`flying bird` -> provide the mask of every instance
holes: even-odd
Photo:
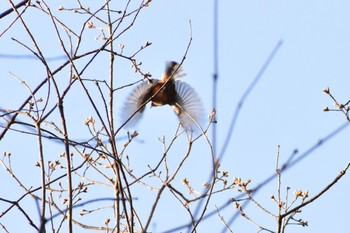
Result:
[[[151,107],[170,105],[173,109],[178,117],[181,126],[187,131],[196,131],[203,115],[203,107],[200,98],[192,87],[179,79],[185,75],[181,66],[176,61],[172,61],[167,63],[165,71],[160,80],[155,79],[139,84],[129,95],[122,110],[122,122],[127,121],[132,115],[132,118],[126,123],[125,127],[129,128],[135,125],[140,119],[145,109],[145,104],[147,101],[151,102]]]

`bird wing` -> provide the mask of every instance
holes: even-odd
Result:
[[[192,131],[198,129],[197,123],[200,124],[203,119],[203,107],[200,98],[196,92],[191,86],[186,83],[176,79],[175,86],[177,94],[176,99],[176,103],[172,106],[179,119],[180,123],[184,129]]]
[[[123,123],[126,121],[137,111],[137,112],[130,120],[125,126],[126,128],[130,128],[136,125],[137,122],[141,119],[145,106],[141,107],[151,96],[150,89],[152,87],[152,83],[147,82],[143,82],[134,88],[127,98],[127,99],[122,109],[121,116],[121,123]]]

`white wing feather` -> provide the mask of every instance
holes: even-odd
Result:
[[[186,83],[176,79],[175,86],[177,93],[176,104],[172,106],[176,114],[178,115],[180,123],[184,129],[192,131],[196,131],[198,128],[197,124],[201,125],[203,118],[203,107],[200,98],[196,92],[191,86]]]
[[[129,119],[138,109],[140,110],[130,119],[130,120],[125,126],[125,128],[130,128],[136,125],[137,122],[142,118],[142,114],[145,108],[145,106],[144,105],[141,109],[138,108],[143,104],[145,96],[148,91],[148,90],[152,85],[147,82],[143,82],[134,88],[127,98],[121,112],[121,123],[123,123]]]

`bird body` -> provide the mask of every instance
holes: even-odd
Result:
[[[202,106],[201,101],[194,89],[186,83],[179,80],[184,74],[182,69],[177,62],[172,61],[167,64],[165,71],[160,80],[154,79],[149,82],[144,82],[140,84],[130,93],[122,110],[122,118],[123,122],[129,120],[125,127],[129,128],[135,125],[140,118],[141,118],[145,108],[145,102],[150,101],[152,107],[167,105],[169,105],[173,108],[179,119],[181,125],[185,130],[194,131],[198,122],[202,116],[203,109]]]
[[[163,80],[158,80],[157,82],[153,84],[149,90],[149,93],[144,97],[150,97],[154,96],[151,100],[151,105],[154,106],[158,106],[167,105],[165,104],[171,105],[175,104],[176,100],[176,91],[174,82],[171,80],[167,83],[166,84],[163,89],[159,90],[164,84],[165,82],[161,81]]]

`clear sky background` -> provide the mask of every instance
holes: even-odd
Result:
[[[346,1],[269,1],[219,1],[218,51],[217,142],[217,153],[221,151],[228,134],[233,133],[221,162],[221,170],[229,171],[229,181],[236,177],[251,179],[251,189],[275,173],[277,148],[280,144],[280,164],[286,161],[294,151],[299,150],[296,159],[346,122],[345,116],[338,112],[322,112],[325,106],[333,107],[332,100],[321,91],[328,85],[332,93],[341,102],[346,102],[350,97],[350,3]],[[137,60],[142,62],[143,71],[149,71],[155,78],[160,77],[168,60],[181,61],[189,41],[191,20],[193,40],[183,66],[187,75],[182,79],[195,88],[203,103],[207,115],[212,110],[213,59],[213,1],[153,0],[147,8],[142,10],[133,27],[116,41],[116,45],[125,44],[124,53],[129,54],[148,41],[153,44],[136,56]],[[295,189],[308,190],[310,198],[321,190],[345,167],[349,160],[349,128],[346,127],[314,150],[282,176],[282,190],[284,195],[287,185],[291,188],[290,196]],[[28,96],[28,92],[9,72],[21,78],[34,88],[43,78],[43,71],[35,59],[14,59],[4,55],[31,55],[10,38],[14,37],[21,41],[29,42],[28,37],[23,31],[23,27],[18,22],[0,38],[0,107],[5,108],[16,108]],[[164,137],[169,143],[177,127],[177,118],[170,107],[147,109],[142,120],[136,127],[139,141],[129,146],[127,151],[136,174],[142,174],[162,156],[163,148],[158,138]],[[348,219],[350,183],[350,176],[346,175],[335,186],[319,199],[309,205],[296,217],[308,221],[309,227],[289,226],[286,232],[343,232],[350,227]],[[35,139],[11,133],[0,144],[1,153],[11,151],[13,155],[13,167],[27,184],[33,183],[31,173],[34,177],[40,173],[34,166],[37,159]],[[205,140],[200,140],[195,145],[190,157],[174,184],[181,186],[182,178],[187,178],[199,191],[209,175],[211,159]],[[150,230],[154,232],[164,232],[188,223],[186,212],[171,195],[166,195],[156,214]],[[75,88],[67,98],[68,115],[72,138],[90,138],[83,122],[87,117],[94,114],[86,99],[81,97],[80,88]],[[51,22],[46,22],[32,10],[25,17],[47,57],[63,56],[56,38],[49,26]],[[278,43],[281,43],[274,57],[243,103],[233,131],[229,132],[229,127],[241,98],[251,84]],[[116,87],[139,80],[140,76],[133,73],[128,62],[118,59],[115,66],[115,71],[119,78]],[[18,199],[18,186],[13,182],[4,169],[0,169],[0,197]],[[270,194],[277,194],[277,180],[273,180],[256,193],[256,199],[274,213],[278,209],[270,199]],[[107,68],[108,57],[104,56],[97,60],[84,74],[84,78],[99,79],[109,74]],[[276,225],[275,220],[250,203],[246,209],[250,217],[259,223],[274,230]],[[201,224],[197,232],[222,232],[225,228],[218,216],[214,216]],[[209,207],[209,212],[240,194],[234,189],[214,196]],[[13,222],[12,232],[18,232],[21,228],[34,233],[25,220],[15,221],[16,211],[0,219],[0,223]],[[259,229],[240,216],[230,226],[234,232],[257,232]],[[176,156],[182,156],[186,149],[186,139],[183,134],[170,154],[175,167],[179,160]],[[86,33],[85,51],[99,46],[103,42],[93,39],[99,35],[97,30],[91,30]],[[147,213],[149,206],[142,206],[152,195],[141,190],[135,205]],[[71,20],[72,13],[56,13],[59,6],[72,7],[71,1],[56,1],[51,7],[55,14],[66,14],[66,21]],[[116,112],[122,107],[124,98],[133,88],[128,88],[117,93]],[[222,210],[220,214],[228,221],[237,212],[233,205]],[[13,13],[0,21],[0,33],[4,30],[15,17]],[[51,151],[62,151],[62,145],[50,143]],[[1,3],[0,13],[9,8],[9,4]],[[96,197],[108,197],[109,193],[96,192]],[[50,61],[50,66],[55,67],[63,61]],[[26,205],[33,206],[33,211],[38,211],[30,198]],[[6,208],[7,204],[0,202],[0,213]],[[81,21],[71,23],[79,29]],[[95,22],[95,26],[102,26]]]

